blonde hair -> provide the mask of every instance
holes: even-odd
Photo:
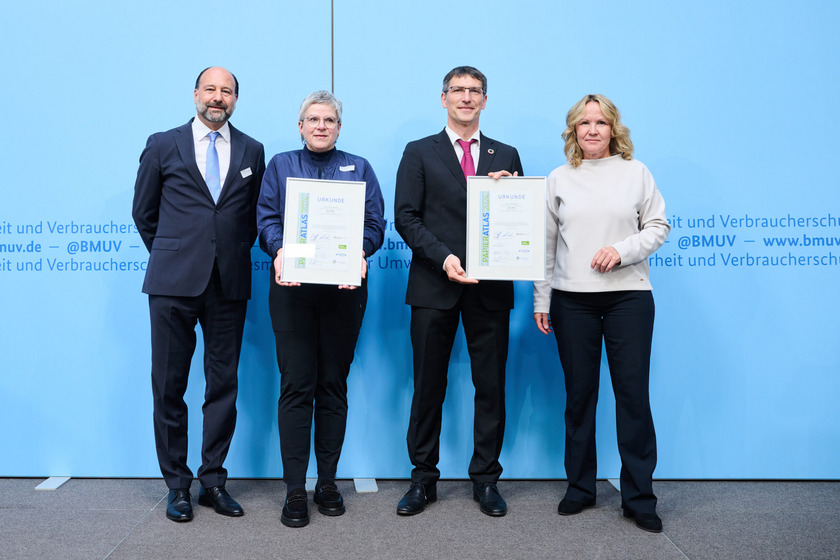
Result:
[[[584,117],[586,104],[590,102],[597,102],[603,115],[610,125],[611,129],[611,138],[609,146],[610,155],[620,154],[624,160],[632,160],[633,144],[630,138],[630,130],[622,124],[619,111],[609,99],[599,94],[587,94],[567,112],[566,122],[567,128],[562,134],[565,144],[564,149],[567,159],[574,169],[579,167],[583,159],[583,153],[578,143],[576,132],[576,126]]]

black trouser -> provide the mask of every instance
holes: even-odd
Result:
[[[508,348],[510,310],[486,310],[476,290],[467,288],[456,306],[447,311],[413,306],[411,316],[411,334],[414,362],[414,391],[407,437],[409,457],[413,465],[412,481],[430,485],[436,483],[441,474],[437,466],[439,459],[442,409],[445,396],[450,356],[460,318],[463,322],[475,390],[474,411],[474,451],[468,470],[470,478],[475,482],[496,482],[503,470],[499,462],[505,427],[505,370]]]
[[[288,486],[304,486],[308,466],[314,409],[314,446],[319,479],[334,479],[345,435],[347,412],[347,380],[367,301],[367,283],[354,290],[340,290],[335,286],[309,284],[291,287],[280,286],[272,281],[269,293],[269,307],[275,335],[278,366],[281,376],[281,393],[278,404],[278,422],[284,479]]]
[[[228,474],[223,467],[234,431],[236,419],[237,373],[245,320],[247,300],[227,300],[222,293],[218,271],[215,267],[208,286],[201,295],[194,297],[149,296],[152,350],[152,375],[154,432],[158,458],[162,474],[169,488],[189,488],[194,477],[187,465],[187,406],[183,398],[187,388],[190,366],[196,343],[195,323],[201,323],[204,345],[205,396],[203,410],[202,464],[196,474],[204,487],[223,486]]]
[[[565,378],[567,396],[565,416],[566,429],[565,466],[569,483],[566,497],[572,500],[584,501],[595,497],[595,483],[597,471],[595,425],[600,373],[602,338],[606,351],[616,404],[617,439],[622,466],[620,475],[623,506],[637,513],[653,513],[657,502],[652,489],[652,476],[657,460],[655,434],[649,399],[649,376],[651,344],[654,320],[654,303],[651,291],[631,291],[591,293],[565,292],[554,290],[552,294],[550,314]]]

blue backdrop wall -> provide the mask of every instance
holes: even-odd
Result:
[[[441,78],[453,66],[470,63],[487,74],[490,88],[481,130],[519,148],[527,175],[546,175],[563,161],[561,134],[567,109],[586,93],[601,92],[616,101],[636,143],[637,157],[649,166],[665,198],[672,227],[669,241],[650,262],[657,309],[651,392],[659,445],[659,478],[840,478],[840,355],[837,287],[840,253],[840,192],[835,166],[838,111],[839,4],[829,1],[675,3],[654,1],[598,3],[488,0],[460,8],[438,0],[419,2],[330,1],[147,2],[123,4],[91,0],[9,4],[2,25],[4,125],[0,140],[0,421],[0,476],[159,476],[152,434],[147,297],[139,293],[147,254],[131,222],[130,209],[138,157],[149,134],[185,123],[194,113],[192,89],[198,70],[217,63],[233,70],[242,83],[234,124],[265,144],[267,155],[299,147],[296,110],[306,93],[333,87],[346,106],[339,147],[368,158],[379,176],[391,224],[395,172],[406,142],[439,131],[446,122],[439,100]],[[412,383],[407,307],[403,303],[408,252],[390,226],[384,248],[370,260],[370,302],[349,383],[350,417],[339,477],[408,477],[410,468],[404,444]],[[502,460],[506,478],[562,478],[564,388],[554,342],[533,327],[529,283],[517,283],[507,384],[508,424]],[[240,372],[239,421],[227,465],[233,477],[281,477],[276,414],[279,382],[267,309],[268,258],[254,248],[254,296],[249,307]],[[443,477],[465,477],[472,446],[472,389],[466,350],[460,339],[453,352],[443,428],[441,466]],[[612,395],[605,363],[598,419],[599,477],[616,477],[619,471]],[[198,357],[188,391],[192,467],[197,469],[203,384]],[[333,61],[330,34],[333,14],[335,41]]]

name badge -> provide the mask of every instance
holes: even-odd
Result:
[[[249,167],[240,171],[242,178],[246,178],[252,175],[252,171],[250,167]]]
[[[355,169],[355,165],[350,165],[346,166],[340,166],[339,169],[340,171],[345,172],[354,171]]]

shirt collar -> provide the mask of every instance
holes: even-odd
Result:
[[[457,140],[461,139],[460,136],[447,126],[446,125],[445,130],[450,140],[450,144],[454,146]],[[476,130],[474,134],[471,136],[470,140],[475,139],[477,144],[480,144],[480,130]]]
[[[192,122],[192,132],[194,141],[197,142],[206,137],[212,130],[204,124],[197,116]],[[228,122],[226,121],[218,131],[220,135],[226,142],[230,143],[230,127]]]

